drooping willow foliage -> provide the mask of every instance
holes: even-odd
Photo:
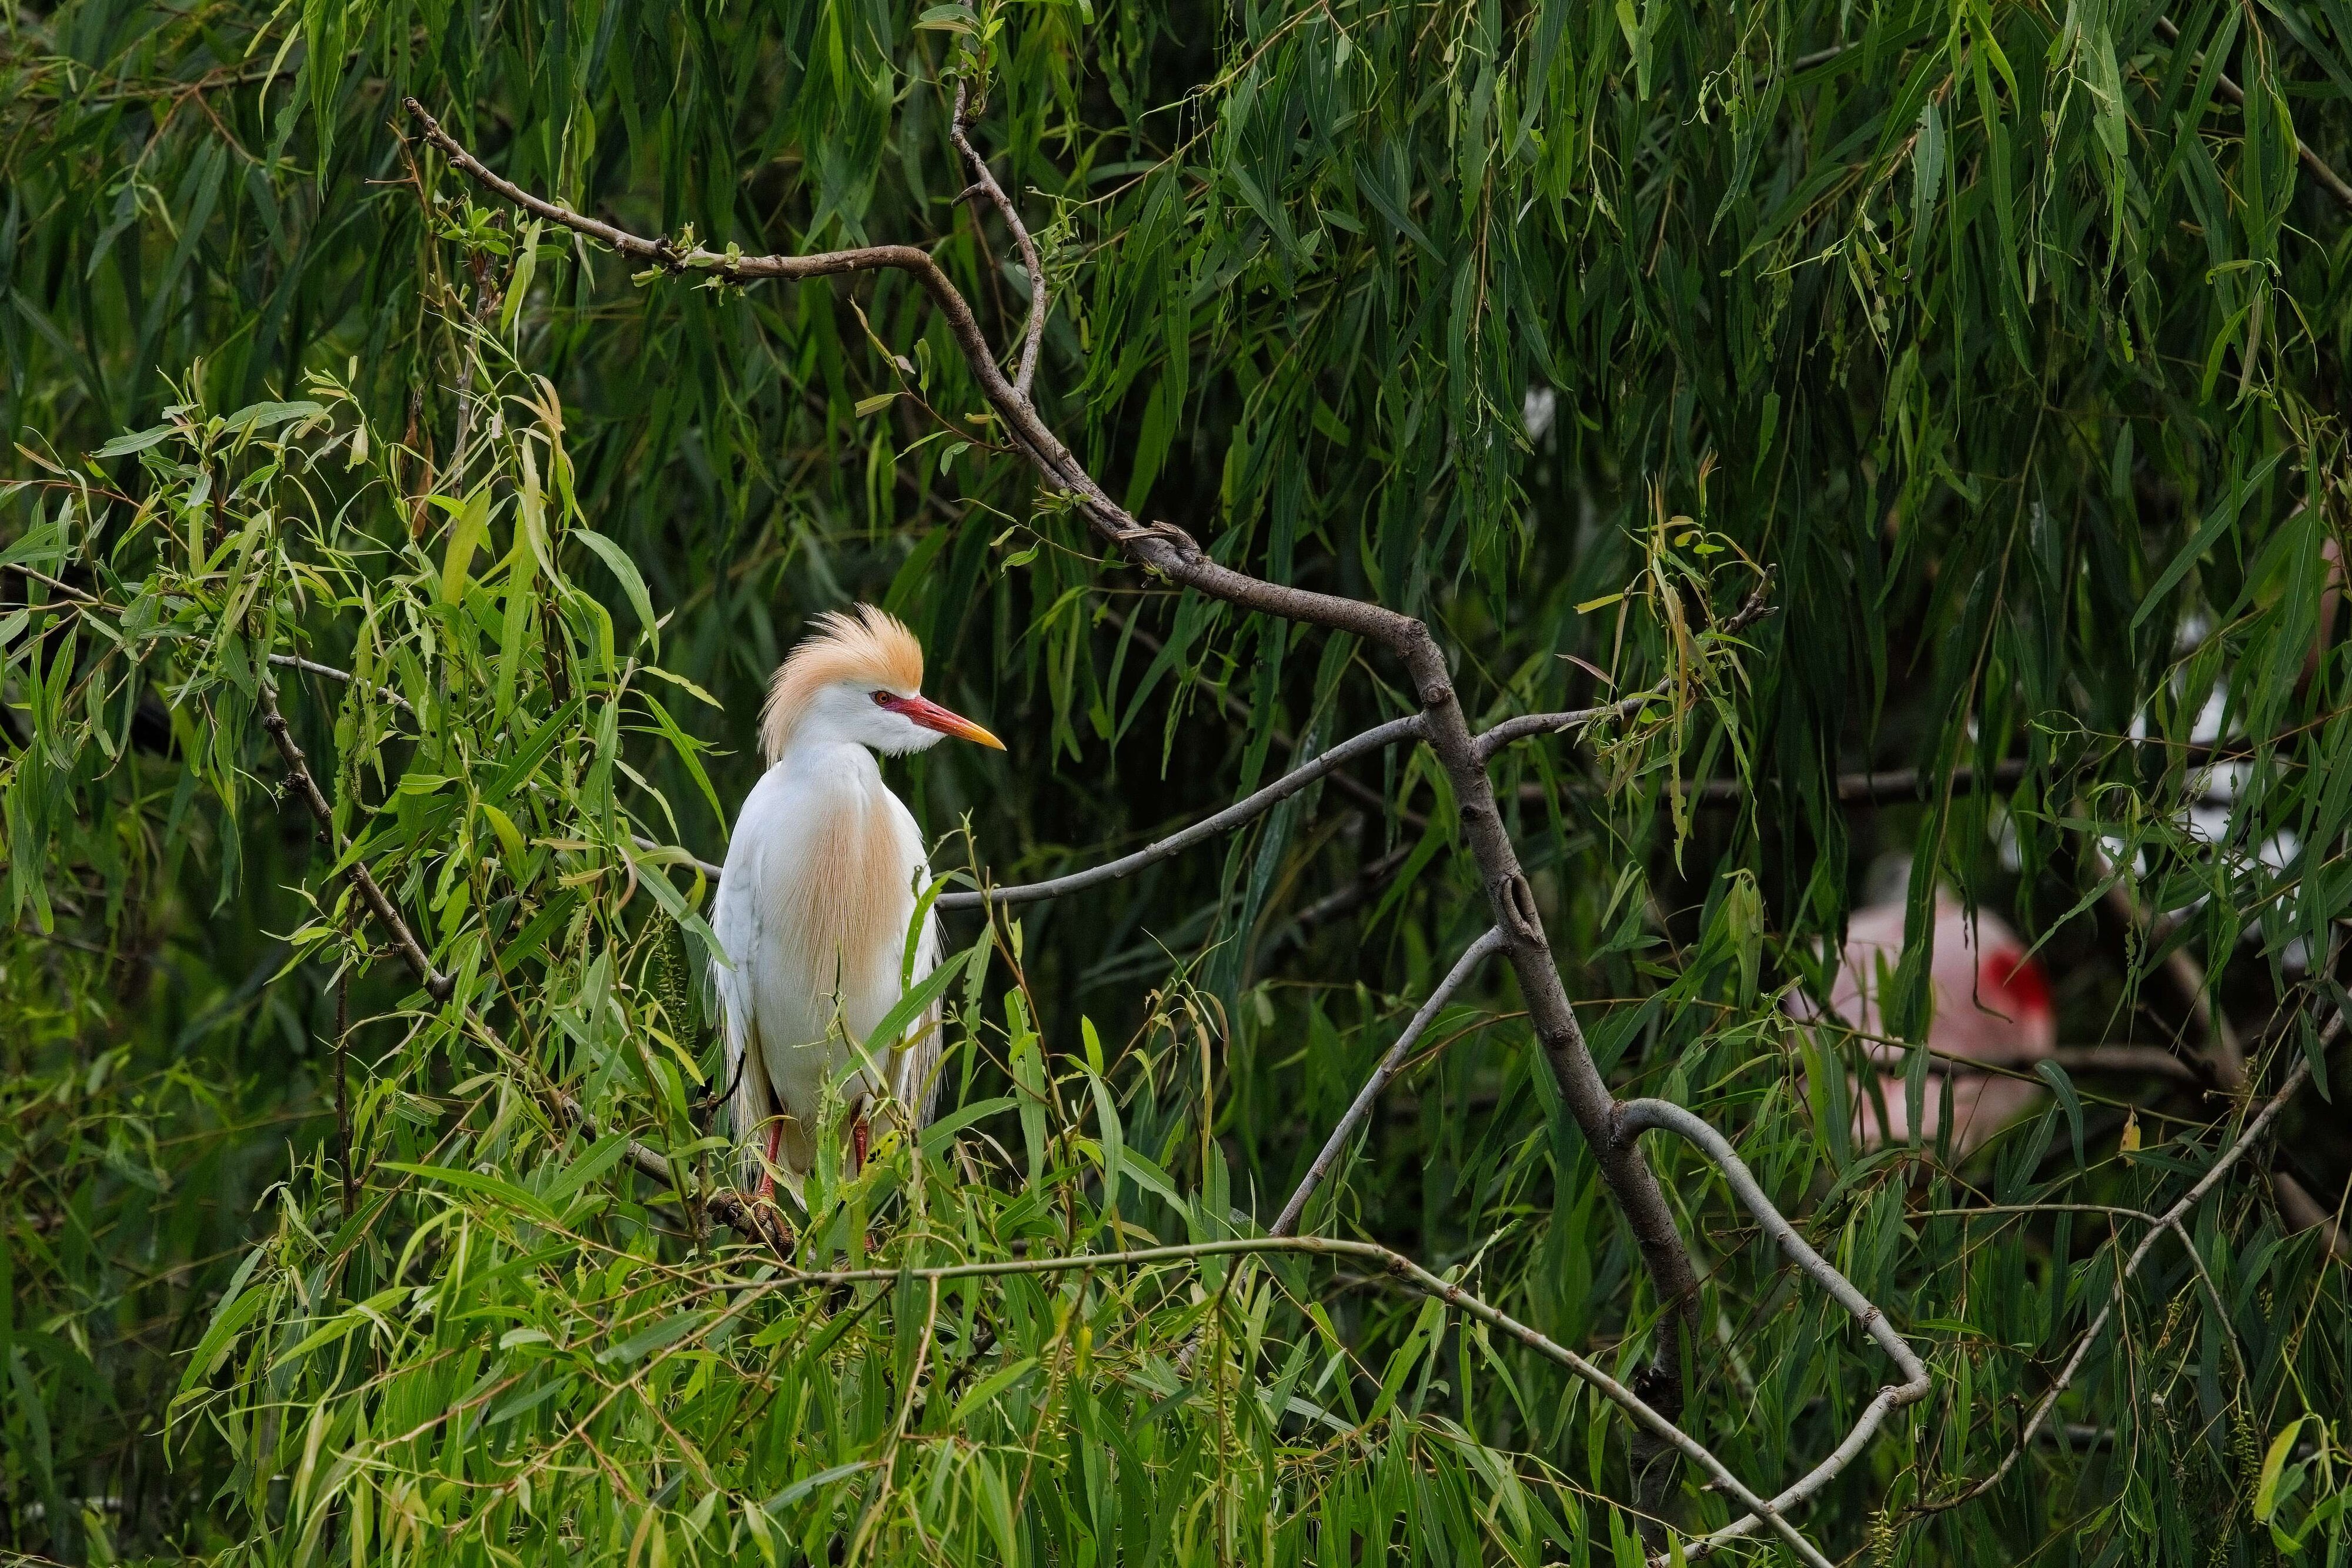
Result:
[[[892,773],[950,868],[1007,883],[1095,864],[1414,704],[1381,651],[1224,608],[1109,558],[1009,445],[932,305],[903,276],[693,287],[498,204],[415,138],[407,94],[517,183],[636,231],[761,253],[900,242],[929,247],[1009,350],[1030,284],[950,140],[956,80],[985,99],[972,133],[1040,240],[1051,299],[1038,406],[1113,494],[1263,577],[1381,601],[1430,622],[1476,726],[1675,683],[1646,717],[1519,742],[1496,758],[1510,827],[1603,1072],[1719,1127],[1802,1231],[1926,1355],[1936,1384],[1798,1518],[1830,1554],[1890,1563],[2345,1563],[2352,1316],[2327,1224],[2352,1176],[2332,932],[2352,909],[2352,674],[2337,616],[2352,191],[2352,18],[2336,0],[2149,5],[1143,5],[68,4],[9,10],[0,102],[0,395],[15,444],[0,542],[1,1543],[58,1560],[391,1563],[1641,1561],[1623,1417],[1541,1354],[1349,1255],[1201,1251],[1262,1232],[1381,1051],[1490,917],[1443,771],[1404,748],[1300,795],[1236,835],[1096,891],[950,927],[943,1120],[812,1185],[798,1263],[889,1277],[814,1285],[713,1217],[731,1174],[699,911],[753,760],[760,684],[812,612],[868,598],[923,636],[932,692],[1007,737],[1005,758],[941,749]],[[1305,1226],[1380,1242],[1629,1378],[1664,1312],[1497,967],[1443,1012]],[[1913,935],[1882,1022],[1922,1073],[1937,889],[2018,925],[2055,978],[2061,1044],[2033,1110],[1981,1151],[1858,1139],[1848,1073],[1869,1042],[1790,1022],[1864,899],[1908,897]],[[1823,1458],[1892,1371],[1689,1151],[1651,1142],[1703,1281],[1685,1427],[1767,1493]],[[2311,1082],[2127,1279],[2126,1263],[2301,1061]],[[352,883],[364,866],[451,992],[427,991]],[[1666,1521],[1685,1541],[1736,1512],[1686,1468]],[[1708,637],[1769,568],[1770,609],[1729,658]],[[2087,1334],[2053,1417],[2000,1469]],[[322,828],[289,780],[289,747],[331,805]]]

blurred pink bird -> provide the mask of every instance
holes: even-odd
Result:
[[[1969,1153],[2028,1108],[2042,1092],[2036,1083],[2010,1076],[1968,1070],[1952,1059],[2025,1070],[2055,1050],[2055,1022],[2047,975],[2010,927],[1981,909],[1971,923],[1959,901],[1938,893],[1934,905],[1933,1012],[1925,1040],[1942,1055],[1931,1058],[1921,1113],[1921,1140],[1931,1144],[1939,1134],[1948,1078],[1955,1155]],[[1866,1084],[1855,1083],[1855,1131],[1865,1148],[1909,1140],[1905,1089],[1906,1048],[1874,1038],[1884,1035],[1877,994],[1881,959],[1890,977],[1902,955],[1906,905],[1899,900],[1865,906],[1851,916],[1843,965],[1830,999],[1834,1011],[1863,1036],[1866,1056],[1885,1069],[1874,1076],[1885,1107],[1885,1125]],[[1800,1017],[1818,1016],[1804,1007]]]

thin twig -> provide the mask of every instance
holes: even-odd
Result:
[[[1423,716],[1416,714],[1395,719],[1341,742],[1228,808],[1118,860],[1048,881],[1014,886],[944,894],[936,900],[936,906],[948,910],[1024,904],[1080,892],[1116,880],[1242,825],[1357,758],[1423,735],[1425,727]]]
[[[1585,727],[1604,719],[1627,719],[1649,704],[1664,698],[1672,687],[1669,680],[1616,701],[1566,712],[1523,715],[1501,722],[1476,736],[1479,757],[1485,761],[1516,740]]]
[[[2012,1469],[2072,1382],[2112,1316],[2124,1292],[2159,1236],[2177,1227],[2273,1123],[2310,1074],[2310,1056],[2299,1053],[2279,1089],[2219,1158],[2180,1200],[2160,1216],[2133,1250],[2117,1278],[2113,1292],[2084,1333],[2055,1380],[2030,1415],[2016,1445],[1990,1474],[1951,1496],[1917,1504],[1916,1513],[1940,1512],[1972,1500],[1994,1487]],[[2319,1035],[2319,1049],[2326,1050],[2343,1028],[2344,1015],[2338,1010]]]
[[[274,653],[268,655],[268,663],[274,665],[327,677],[347,685],[354,683],[354,677],[351,673],[325,664],[295,655]],[[407,699],[390,686],[378,684],[372,687],[377,695],[414,719],[416,712]]]
[[[346,875],[434,1000],[446,1002],[455,988],[454,979],[436,969],[402,915],[386,896],[364,862],[353,862]],[[258,689],[263,727],[271,735],[288,768],[290,784],[304,801],[337,859],[343,851],[334,831],[332,810],[316,784],[279,709],[274,684],[263,680]]]
[[[968,103],[968,84],[961,79],[957,82],[954,111],[950,122],[950,138],[974,172],[974,183],[967,193],[984,193],[989,197],[1007,226],[1021,255],[1032,291],[1023,346],[1012,385],[1024,400],[1029,398],[1041,348],[1048,308],[1048,292],[1039,252],[1019,213],[968,138],[969,114],[977,115],[985,105]]]
[[[1500,722],[1475,737],[1476,754],[1483,764],[1504,747],[1518,739],[1584,727],[1605,718],[1630,719],[1649,703],[1665,698],[1673,692],[1678,677],[1671,674],[1651,686],[1612,702],[1568,712],[1521,716]],[[1767,597],[1772,573],[1767,571],[1738,612],[1712,631],[1717,639],[1735,638],[1772,611]]]
[[[2352,212],[2352,187],[2298,137],[2295,154],[2308,174],[2341,205]],[[2226,72],[2217,72],[2218,94],[2242,110],[2246,100],[2243,90]],[[2179,31],[2168,16],[2158,14],[2154,20],[2155,29],[2168,45],[2177,46],[2180,40]],[[2201,64],[2201,54],[2194,57]]]
[[[1502,932],[1491,928],[1470,946],[1423,1003],[1358,1092],[1268,1232],[1276,1237],[1294,1235],[1307,1202],[1345,1149],[1346,1145],[1383,1089],[1408,1059],[1418,1040],[1479,965],[1504,945]]]

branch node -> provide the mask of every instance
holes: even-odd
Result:
[[[1524,941],[1542,941],[1543,935],[1541,921],[1531,885],[1522,872],[1514,871],[1504,882],[1505,901],[1513,919],[1515,933]]]

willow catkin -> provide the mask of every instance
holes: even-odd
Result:
[[[656,992],[673,1031],[690,1029],[689,988],[687,983],[688,959],[685,950],[685,934],[674,919],[666,919],[655,956]]]
[[[1874,1568],[1894,1568],[1899,1538],[1891,1510],[1881,1507],[1871,1513],[1867,1531],[1867,1542]]]

